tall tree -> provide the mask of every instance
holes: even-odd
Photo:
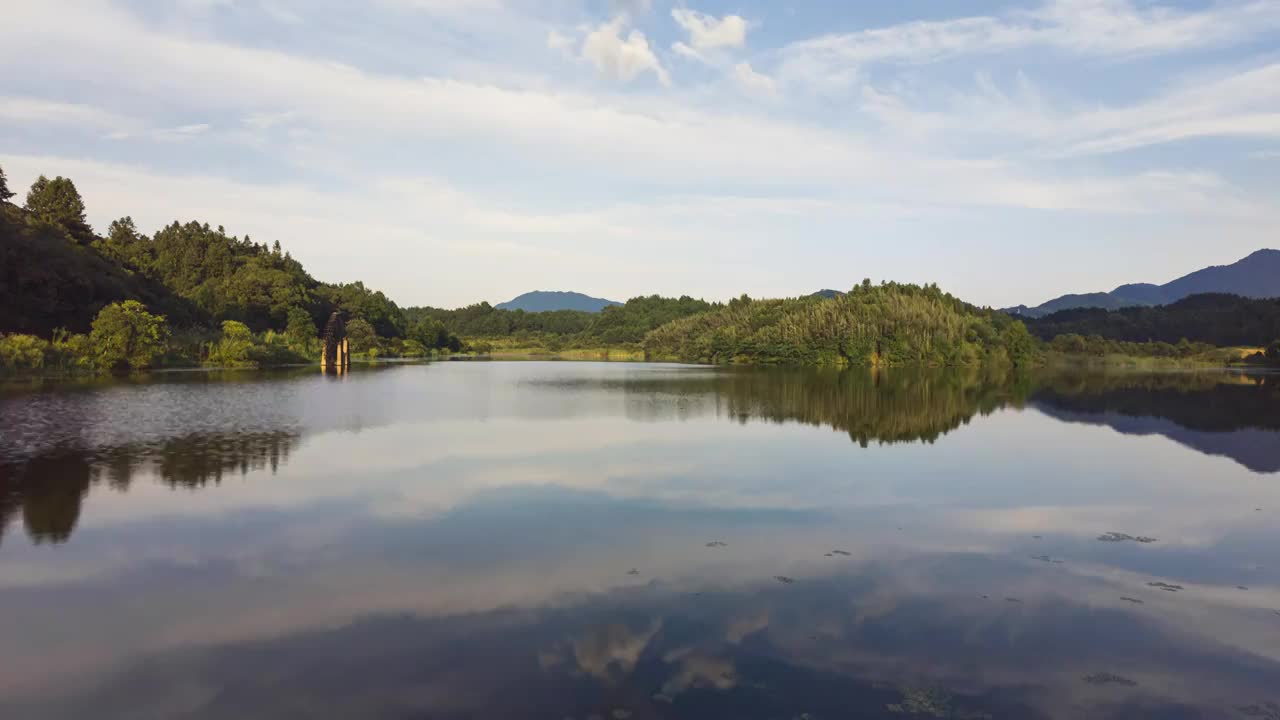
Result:
[[[10,191],[7,185],[7,178],[2,167],[0,167],[0,202],[4,202],[7,201],[14,196],[14,192]]]
[[[96,351],[99,368],[113,370],[128,368],[135,370],[147,368],[164,352],[169,333],[164,316],[150,314],[142,303],[130,299],[121,303],[113,303],[103,308],[92,324],[91,339]]]
[[[71,179],[59,176],[51,180],[42,174],[32,185],[26,199],[26,208],[36,219],[60,226],[79,242],[87,244],[93,241],[92,232],[86,220],[84,202]]]

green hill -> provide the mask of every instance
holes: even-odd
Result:
[[[645,337],[644,348],[650,356],[695,361],[841,365],[897,365],[904,364],[963,365],[987,361],[1028,362],[1035,353],[1037,344],[1021,323],[1002,313],[976,308],[936,288],[892,283],[875,286],[867,282],[836,298],[809,297],[775,300],[736,299],[721,309],[675,320],[652,331]]]

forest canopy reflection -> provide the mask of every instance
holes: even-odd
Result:
[[[126,492],[136,477],[146,472],[170,488],[201,488],[211,483],[218,484],[228,474],[243,474],[268,468],[274,473],[288,458],[298,436],[283,432],[258,433],[214,433],[194,434],[157,443],[123,445],[95,451],[63,449],[43,454],[21,463],[0,464],[0,543],[10,520],[20,513],[27,532],[34,543],[63,542],[69,539],[79,519],[82,502],[94,486],[104,484],[117,491]]]
[[[613,379],[577,376],[569,379],[552,375],[520,383],[524,391],[562,393],[567,389],[622,396],[627,418],[640,421],[663,421],[709,416],[740,422],[799,423],[842,431],[862,448],[875,444],[934,442],[975,418],[1007,408],[1031,407],[1062,421],[1104,425],[1126,434],[1160,434],[1199,452],[1227,457],[1256,472],[1280,472],[1280,418],[1273,411],[1280,402],[1280,376],[1223,373],[1041,372],[1034,374],[1012,370],[844,370],[719,368],[639,366],[645,369]],[[75,529],[83,500],[95,485],[125,492],[138,477],[148,477],[174,488],[200,488],[229,474],[246,475],[269,468],[274,474],[306,434],[297,410],[274,406],[279,430],[196,432],[161,440],[94,447],[64,444],[25,457],[9,455],[0,464],[0,543],[7,527],[19,516],[35,543],[67,541]],[[218,403],[221,385],[210,382],[208,402]],[[74,402],[57,411],[77,414]],[[41,418],[45,424],[60,422],[55,418]]]

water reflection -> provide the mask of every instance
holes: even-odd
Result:
[[[170,381],[0,396],[0,431],[16,417],[57,431],[0,434],[0,515],[27,527],[0,545],[0,637],[17,651],[0,660],[0,717],[415,717],[1074,718],[1246,717],[1275,703],[1280,666],[1280,565],[1274,561],[1280,489],[1262,469],[1277,443],[1248,444],[1228,461],[1174,433],[1276,438],[1274,379],[1221,374],[1036,376],[977,373],[842,373],[586,364],[454,363],[348,375]],[[1156,420],[1176,444],[1126,434],[1125,419]]]
[[[35,542],[63,542],[69,539],[80,515],[82,503],[94,485],[104,484],[115,491],[126,492],[136,477],[148,476],[171,488],[198,489],[210,483],[219,484],[225,475],[233,473],[244,476],[250,472],[268,468],[274,474],[282,463],[287,462],[290,450],[298,440],[295,434],[281,432],[199,433],[156,442],[105,447],[92,450],[56,449],[42,453],[26,461],[0,464],[0,542],[11,517],[20,512],[28,535]]]
[[[1011,371],[879,372],[667,368],[658,372],[592,378],[563,374],[520,379],[520,386],[538,395],[588,392],[625,398],[625,415],[634,420],[657,421],[713,415],[741,422],[800,423],[843,431],[858,445],[931,442],[973,420],[1005,408],[1032,407],[1058,420],[1106,426],[1124,434],[1158,434],[1205,454],[1225,456],[1258,473],[1280,473],[1280,384],[1275,376],[1220,373],[1016,373]],[[96,484],[125,492],[135,476],[146,476],[172,487],[197,488],[231,474],[269,467],[274,474],[303,436],[333,428],[356,429],[395,423],[405,415],[369,406],[320,408],[312,373],[290,372],[262,375],[245,373],[159,375],[154,385],[135,379],[121,383],[101,380],[44,393],[8,393],[0,399],[4,411],[0,447],[0,542],[11,519],[21,514],[29,536],[36,542],[64,542],[74,530],[82,501]],[[528,415],[528,407],[519,401],[489,406],[483,416]],[[592,414],[600,410],[591,403],[560,409],[559,415]],[[192,426],[208,429],[177,436],[171,434]],[[112,428],[118,418],[128,418],[128,426]]]

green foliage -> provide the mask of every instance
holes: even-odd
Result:
[[[243,323],[231,320],[222,322],[222,334],[220,340],[209,349],[208,360],[213,365],[230,367],[247,366],[255,363],[254,352],[254,339],[252,331]]]
[[[362,318],[355,318],[346,324],[347,336],[349,343],[349,349],[352,354],[367,354],[377,348],[377,336],[371,323]]]
[[[189,299],[209,317],[238,320],[257,330],[285,328],[289,309],[296,307],[311,307],[322,313],[324,308],[311,291],[317,285],[291,257],[276,255],[247,237],[243,239],[227,235],[222,228],[212,229],[206,224],[192,222],[182,225],[175,222],[157,233],[151,243],[141,246],[129,260],[130,264],[154,277],[181,296]]]
[[[317,327],[315,321],[307,311],[299,307],[292,307],[287,312],[287,324],[285,332],[285,337],[290,348],[304,355],[319,355],[319,341]]]
[[[26,200],[26,208],[33,220],[59,226],[79,242],[86,244],[92,241],[92,232],[87,223],[85,216],[85,204],[71,179],[59,176],[51,180],[42,174],[33,184],[28,193]]]
[[[405,313],[381,292],[368,290],[361,281],[356,283],[333,285],[321,284],[317,289],[318,296],[323,299],[328,307],[346,312],[349,317],[366,321],[379,337],[396,338],[404,337],[408,323]]]
[[[142,303],[131,300],[121,303],[113,303],[103,308],[93,322],[90,336],[96,357],[96,365],[103,370],[143,369],[151,366],[156,358],[164,353],[169,333],[164,317],[149,313]]]
[[[591,343],[612,345],[641,343],[648,332],[671,321],[716,309],[718,305],[685,296],[673,299],[652,295],[629,299],[624,305],[606,307],[594,318],[586,331],[584,341]]]
[[[1203,294],[1190,296],[1169,305],[1152,307],[1132,307],[1109,311],[1095,308],[1079,308],[1060,311],[1039,319],[1028,321],[1030,330],[1041,339],[1049,340],[1062,335],[1097,336],[1109,340],[1136,343],[1148,342],[1177,343],[1183,339],[1220,346],[1261,346],[1280,336],[1280,299],[1253,299],[1224,294]]]
[[[565,347],[598,347],[604,345],[638,345],[646,333],[669,321],[714,309],[721,306],[685,296],[679,299],[654,296],[634,298],[620,306],[610,306],[597,313],[569,310],[542,312],[498,309],[485,302],[454,310],[444,310],[433,308],[408,308],[405,312],[410,320],[410,334],[426,343],[425,338],[413,328],[418,322],[437,321],[447,333],[470,338],[515,338],[530,346],[542,346],[555,351]],[[436,347],[445,347],[438,338]]]
[[[43,367],[46,353],[49,347],[49,343],[36,336],[24,334],[13,334],[0,337],[0,366],[8,370],[35,370]]]
[[[16,194],[10,190],[7,183],[7,178],[2,167],[0,167],[0,202],[7,202]]]
[[[754,300],[744,295],[718,310],[694,315],[662,325],[647,335],[643,346],[651,356],[703,361],[835,365],[963,365],[986,361],[1029,363],[1036,354],[1036,344],[1020,323],[1000,313],[977,309],[932,286],[924,287],[892,283],[873,286],[865,283],[834,299],[817,296],[778,300]]]
[[[1070,333],[1056,337],[1047,345],[1050,350],[1064,354],[1103,357],[1110,355],[1176,359],[1184,359],[1202,355],[1215,349],[1213,345],[1205,343],[1193,343],[1184,338],[1176,344],[1161,342],[1127,342],[1107,339],[1099,335],[1082,336],[1078,334]]]
[[[194,323],[199,314],[188,302],[176,297],[159,283],[135,273],[106,257],[97,248],[72,242],[60,228],[44,223],[28,223],[22,210],[12,205],[0,204],[0,321],[0,331],[32,333],[48,337],[58,328],[66,328],[76,332],[87,332],[94,317],[106,304],[128,300],[137,300],[167,316],[171,322],[181,325]]]

